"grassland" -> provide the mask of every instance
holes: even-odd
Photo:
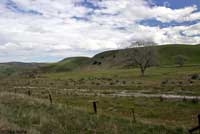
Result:
[[[92,71],[90,70],[98,71],[96,70],[121,69],[126,69],[131,68],[135,66],[131,57],[133,52],[134,47],[130,49],[125,49],[108,51],[100,53],[91,58],[83,57],[75,57],[63,60],[57,63],[47,65],[42,69],[48,72],[53,72],[51,71],[58,72],[62,72],[71,71],[76,70],[74,71],[80,70],[82,71],[87,70]],[[176,66],[175,62],[175,58],[177,55],[181,55],[187,58],[186,62],[185,60],[185,65],[191,66],[192,65],[199,65],[200,63],[199,59],[200,55],[200,45],[182,45],[178,44],[180,45],[167,45],[155,46],[155,49],[157,49],[158,55],[158,61],[159,66],[163,67],[170,66]]]
[[[0,83],[0,129],[24,129],[31,134],[95,134],[162,134],[187,134],[189,129],[197,126],[197,116],[200,112],[200,72],[198,46],[183,46],[183,49],[176,45],[172,50],[172,46],[163,46],[159,48],[161,56],[161,66],[148,68],[144,77],[140,77],[140,72],[138,68],[124,67],[105,69],[107,68],[98,69],[103,65],[108,63],[113,57],[113,51],[107,52],[102,60],[102,54],[96,56],[91,59],[83,57],[66,59],[58,63],[49,64],[45,71],[40,72],[33,76],[25,75],[15,75],[8,77],[2,77]],[[182,67],[175,66],[172,61],[174,54],[170,51],[176,51],[180,54],[188,56],[190,60]],[[97,101],[97,114],[94,114],[93,105],[93,101]],[[102,65],[93,65],[93,61],[100,61],[101,58]],[[52,104],[50,103],[49,94],[52,99]],[[112,62],[112,65],[117,65],[116,62]],[[85,66],[86,62],[89,66]],[[74,71],[72,68],[76,68]]]
[[[9,94],[3,93],[0,98],[1,98],[1,108],[2,108],[0,116],[1,116],[1,127],[7,128],[14,128],[19,130],[24,128],[28,133],[39,134],[37,133],[48,134],[62,134],[67,133],[65,134],[89,133],[87,134],[94,133],[106,133],[113,134],[120,133],[129,134],[133,133],[140,134],[150,133],[151,134],[170,133],[174,134],[179,133],[185,133],[185,131],[180,128],[168,128],[161,125],[153,125],[143,124],[139,122],[135,123],[130,119],[122,118],[119,116],[112,116],[104,114],[100,114],[96,115],[90,112],[84,111],[83,109],[77,108],[62,104],[62,105],[55,104],[51,105],[46,102],[45,100],[37,99],[18,94],[16,95]],[[7,122],[7,124],[3,123]]]
[[[169,94],[185,96],[199,96],[200,94],[199,88],[200,84],[199,79],[192,79],[192,74],[199,74],[200,70],[200,66],[191,66],[187,67],[158,67],[150,68],[146,73],[145,77],[141,77],[138,69],[128,69],[100,71],[86,71],[76,72],[54,73],[46,73],[40,74],[35,78],[19,78],[14,77],[1,80],[0,84],[2,85],[0,89],[1,95],[0,99],[1,115],[3,124],[7,127],[25,129],[32,133],[55,133],[59,134],[68,133],[111,133],[116,134],[127,133],[134,133],[139,134],[146,133],[155,134],[172,133],[182,134],[186,133],[189,128],[196,126],[197,122],[197,118],[196,117],[199,112],[200,107],[198,100],[192,99],[188,100],[182,99],[162,99],[159,97],[149,97],[123,96],[125,92],[129,94],[136,93],[142,93],[147,95],[152,94]],[[98,114],[94,115],[92,103],[95,99],[97,102]],[[136,119],[136,123],[132,121],[132,108],[134,108]],[[49,93],[52,95],[53,103],[52,106],[49,101]],[[27,92],[31,92],[30,96]],[[122,95],[116,95],[117,93]]]
[[[71,71],[75,69],[76,67],[76,69],[80,68],[80,66],[84,64],[88,64],[88,63],[90,59],[91,58],[85,57],[73,57],[64,59],[63,60],[56,63],[52,63],[48,64],[42,68],[43,73],[44,72],[48,71],[49,72],[60,72]]]
[[[190,65],[193,64],[199,64],[200,50],[200,45],[192,45],[194,46],[188,45],[165,45],[158,47],[159,54],[160,60],[159,60],[161,65],[174,65],[174,56],[179,55],[183,55],[187,57],[189,59],[186,62],[186,64]]]

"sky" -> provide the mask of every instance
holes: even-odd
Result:
[[[9,62],[13,61],[30,62],[55,62],[67,57],[82,56],[92,56],[102,51],[114,49],[125,48],[130,45],[131,42],[140,41],[152,41],[158,44],[200,44],[200,0],[0,0],[0,62]]]

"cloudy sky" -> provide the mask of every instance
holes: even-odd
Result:
[[[0,62],[16,61],[33,62],[50,62],[57,61],[65,57],[78,56],[92,56],[97,53],[106,50],[121,48],[126,47],[130,41],[144,40],[153,41],[159,44],[180,43],[196,44],[200,42],[200,0],[0,0]]]

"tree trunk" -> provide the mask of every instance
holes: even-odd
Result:
[[[141,68],[141,76],[144,76],[145,69]]]

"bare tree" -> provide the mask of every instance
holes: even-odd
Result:
[[[137,48],[133,48],[132,55],[132,59],[133,59],[135,64],[138,66],[139,66],[141,73],[142,76],[144,76],[144,74],[147,68],[152,67],[150,66],[154,66],[158,64],[157,56],[158,56],[155,46],[151,46],[149,43],[148,46],[145,46],[145,44],[140,42],[141,43],[139,43]]]

